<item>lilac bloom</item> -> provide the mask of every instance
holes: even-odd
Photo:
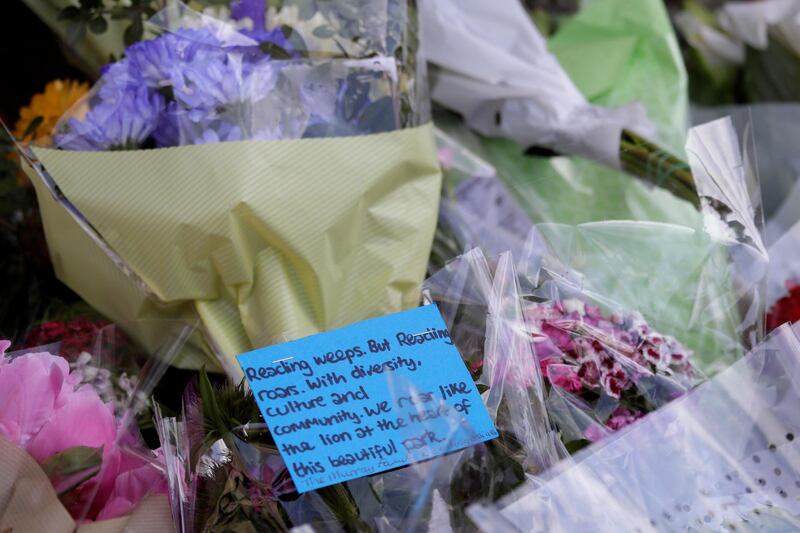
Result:
[[[268,59],[255,63],[244,62],[240,54],[229,53],[224,61],[195,62],[185,67],[180,85],[174,85],[174,97],[182,109],[191,110],[196,119],[213,117],[215,113],[223,113],[233,106],[260,101],[274,88],[278,78],[278,70]]]
[[[55,136],[56,145],[62,148],[72,150],[106,150],[139,148],[149,137],[155,128],[159,117],[165,106],[164,97],[144,86],[127,85],[122,87],[107,83],[98,93],[101,99],[86,115],[83,120],[72,118],[67,121],[65,131]]]
[[[152,134],[154,140],[157,147],[162,147],[177,146],[183,144],[179,125],[181,112],[178,108],[176,102],[170,101],[158,119],[157,124]]]
[[[197,30],[191,29],[179,29],[173,32],[166,33],[155,39],[140,42],[133,45],[126,50],[126,61],[132,77],[139,78],[151,87],[164,87],[172,84],[172,79],[184,64],[190,63],[196,59],[204,61],[220,61],[224,59],[225,53],[216,38],[207,28]]]
[[[266,32],[265,22],[267,7],[267,0],[233,0],[230,5],[232,18],[237,21],[246,18],[250,19],[253,23],[252,32]]]

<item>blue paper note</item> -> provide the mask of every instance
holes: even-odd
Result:
[[[344,328],[261,349],[237,357],[297,488],[301,493],[329,485],[377,473],[431,458],[497,437],[497,432],[466,367],[449,337],[449,333],[436,306],[431,305],[361,322]]]

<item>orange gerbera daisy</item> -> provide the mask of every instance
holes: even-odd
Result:
[[[89,83],[82,83],[72,80],[54,80],[47,84],[43,93],[39,93],[33,96],[29,105],[20,109],[20,117],[15,126],[14,134],[18,139],[22,139],[30,124],[40,116],[42,120],[33,133],[33,138],[38,145],[48,146],[52,144],[51,134],[59,118],[82,97],[89,91]]]

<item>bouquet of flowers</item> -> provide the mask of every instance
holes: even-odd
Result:
[[[471,530],[475,526],[463,511],[469,504],[495,501],[524,485],[529,476],[543,476],[572,451],[627,425],[687,391],[697,380],[688,352],[675,339],[656,333],[634,313],[623,317],[606,314],[574,297],[555,302],[521,296],[528,280],[517,276],[509,253],[490,263],[477,248],[454,260],[425,283],[426,301],[437,304],[449,326],[451,338],[465,359],[500,436],[496,439],[422,463],[301,494],[296,490],[276,444],[260,416],[253,396],[241,386],[215,386],[205,373],[185,392],[182,417],[159,416],[157,423],[168,474],[173,516],[181,531],[212,531],[220,528],[285,531],[303,525],[318,531],[376,531],[386,527],[400,529],[425,526],[441,531]],[[401,395],[404,389],[387,376],[387,388]]]
[[[551,420],[566,448],[573,451],[629,424],[690,390],[703,377],[691,362],[692,352],[673,337],[656,332],[637,312],[624,311],[606,299],[601,299],[603,307],[617,310],[603,312],[594,295],[579,290],[544,268],[534,276],[517,274],[511,254],[502,254],[496,262],[489,262],[479,249],[475,249],[454,260],[427,281],[425,287],[426,297],[437,304],[452,329],[452,336],[474,376],[490,390],[495,386],[504,391],[501,397],[510,398],[508,390],[522,385],[535,392],[523,396],[531,400],[539,421]],[[515,426],[525,417],[505,407],[503,420],[495,420],[500,428],[505,423]],[[492,352],[491,331],[499,326],[507,330],[500,338],[505,340],[496,354]],[[538,452],[540,468],[553,463],[560,453],[557,446],[550,454]],[[497,290],[506,287],[501,310],[496,309]],[[493,294],[480,289],[479,279],[490,280]],[[540,445],[549,439],[543,434],[534,439]],[[508,429],[523,441],[519,430]]]
[[[115,331],[115,326],[107,326],[100,330],[92,330],[85,337],[92,342],[80,341],[74,334],[42,347],[28,348],[7,354],[10,342],[0,341],[0,405],[4,406],[0,419],[0,440],[3,470],[0,499],[3,503],[0,523],[5,527],[54,531],[72,530],[83,522],[104,521],[128,515],[142,503],[149,518],[139,518],[160,532],[170,526],[159,499],[147,498],[151,495],[165,494],[167,488],[162,457],[145,444],[136,421],[150,410],[150,394],[166,368],[188,336],[189,331],[184,328],[174,337],[163,339],[159,351],[145,361],[141,351]],[[112,527],[123,528],[133,517]],[[39,486],[46,480],[52,489]],[[28,485],[33,492],[17,489]]]
[[[86,384],[79,371],[71,371],[66,360],[46,352],[31,352],[11,358],[5,356],[0,367],[0,378],[3,382],[2,402],[5,407],[1,426],[3,439],[23,449],[37,461],[50,478],[59,497],[75,520],[103,520],[127,514],[145,495],[154,490],[164,492],[164,479],[155,465],[122,451],[124,447],[136,442],[124,423],[116,417],[113,402],[105,402],[91,384]],[[3,355],[9,344],[6,340],[2,342]]]
[[[426,104],[424,76],[417,61],[414,3],[394,0],[363,12],[309,2],[280,4],[247,13],[252,23],[243,29],[175,3],[153,17],[149,27],[157,36],[129,47],[124,58],[108,66],[91,94],[63,118],[53,133],[58,150],[38,148],[26,153],[43,210],[45,230],[59,277],[102,313],[118,323],[142,316],[202,320],[205,336],[197,351],[182,358],[184,366],[200,367],[202,360],[238,375],[232,356],[252,348],[415,305],[435,225],[440,179]],[[401,220],[392,213],[406,212]]]
[[[754,530],[775,532],[796,530],[800,524],[797,477],[800,472],[797,449],[800,424],[793,406],[798,400],[798,372],[800,361],[800,339],[790,326],[782,326],[742,360],[679,399],[601,443],[587,448],[574,457],[574,463],[536,484],[532,482],[497,505],[472,508],[469,513],[485,532],[549,531],[690,530],[723,531]]]
[[[553,403],[560,403],[564,437],[570,429],[577,440],[596,441],[606,430],[617,431],[689,390],[699,377],[690,360],[691,352],[673,338],[654,331],[638,313],[623,315],[606,315],[597,307],[575,298],[529,305],[525,311],[526,321],[532,331],[535,352],[547,382],[551,387]],[[585,412],[595,413],[594,420],[586,421]],[[571,416],[574,411],[584,416]]]
[[[497,168],[468,148],[475,137],[466,136],[462,141],[441,132],[438,138],[442,150],[450,154],[444,165],[445,189],[431,263],[434,270],[470,247],[480,247],[489,257],[511,250],[520,276],[533,280],[528,285],[538,286],[540,267],[545,267],[584,292],[615,303],[614,310],[624,315],[635,308],[652,328],[675,337],[695,355],[695,367],[703,374],[712,374],[739,358],[760,339],[765,302],[763,293],[767,271],[767,254],[762,239],[757,184],[744,161],[751,160],[750,141],[746,136],[740,144],[730,122],[722,120],[691,129],[688,148],[700,188],[704,193],[702,213],[695,213],[698,218],[670,224],[632,220],[610,220],[585,223],[532,223],[531,208],[547,200],[525,194],[531,187],[520,190],[522,176],[510,180],[506,172],[523,170],[509,168],[503,156],[490,160]]]

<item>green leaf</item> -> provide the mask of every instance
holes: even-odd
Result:
[[[219,438],[224,438],[232,429],[225,424],[223,415],[220,411],[215,392],[204,366],[200,372],[198,380],[199,387],[199,391],[203,404],[204,416],[211,421],[214,427],[219,434]]]
[[[288,42],[291,44],[291,48],[294,52],[299,54],[303,57],[308,57],[308,46],[300,33],[296,31],[290,26],[284,24],[280,26],[280,28]]]
[[[583,439],[578,439],[580,440],[571,441],[564,444],[566,449],[571,455],[591,444],[589,440]]]
[[[310,1],[300,2],[298,15],[300,19],[304,21],[309,19],[313,17],[317,12],[317,8],[314,2]]]
[[[744,87],[749,101],[758,102],[781,102],[800,101],[800,56],[776,39],[770,38],[767,50],[761,51],[748,47],[744,67]]]
[[[360,115],[358,119],[359,127],[360,131],[371,133],[379,133],[392,131],[397,128],[395,117],[394,102],[392,98],[387,96],[379,99],[368,106]]]
[[[315,28],[312,32],[314,36],[324,39],[332,37],[336,34],[336,31],[331,27],[327,25],[323,25]]]
[[[123,7],[116,7],[111,9],[110,13],[111,19],[116,20],[120,20],[130,18],[136,18],[131,16],[131,12],[127,8]]]
[[[352,21],[356,21],[360,19],[360,14],[358,8],[347,0],[342,0],[337,3],[338,13],[341,17]]]
[[[40,465],[49,478],[58,475],[69,475],[101,465],[102,459],[102,448],[96,448],[84,446],[77,446],[65,450],[53,456]]]
[[[23,134],[23,140],[31,136],[31,139],[35,139],[36,135],[36,131],[43,122],[44,118],[43,116],[37,116],[30,122]]]
[[[713,12],[695,0],[684,0],[684,7],[686,11],[693,15],[704,25],[719,30],[720,27]]]
[[[95,34],[101,34],[105,32],[108,27],[108,23],[103,16],[98,16],[93,19],[89,22],[88,27],[91,32]]]
[[[476,387],[479,393],[479,394],[483,394],[485,391],[489,390],[490,387],[484,384],[476,384]]]
[[[125,46],[130,46],[141,40],[143,33],[144,29],[143,24],[141,19],[137,18],[131,24],[125,31],[123,37],[124,42]]]
[[[276,60],[280,60],[291,59],[292,55],[288,51],[272,42],[265,41],[259,44],[260,50],[266,54],[269,54],[272,59]]]
[[[67,6],[59,12],[57,19],[59,21],[78,21],[81,17],[81,13],[79,8],[75,6]]]

